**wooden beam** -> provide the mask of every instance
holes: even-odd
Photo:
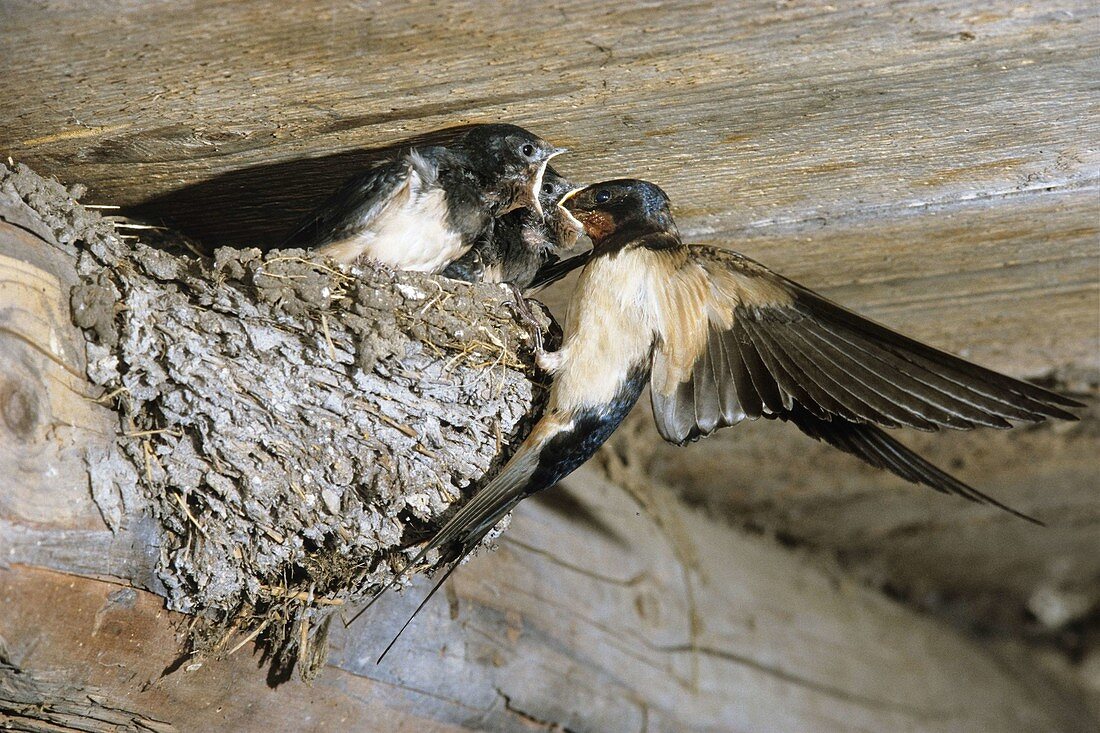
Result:
[[[537,13],[520,4],[492,9],[470,2],[432,11],[418,4],[363,6],[309,2],[278,6],[256,0],[172,7],[140,3],[31,5],[5,16],[10,82],[0,112],[8,122],[0,132],[0,152],[89,185],[94,202],[149,206],[221,244],[276,242],[296,215],[362,164],[361,149],[390,144],[403,137],[471,120],[508,119],[528,126],[575,151],[557,162],[580,181],[634,174],[654,179],[670,192],[687,233],[734,235],[796,221],[828,220],[857,213],[874,220],[908,207],[1087,184],[1097,160],[1093,143],[1098,129],[1085,82],[1100,42],[1091,30],[1096,11],[1090,3],[986,3],[979,12],[965,0],[834,4],[716,3],[634,8],[621,13],[581,0],[543,4]]]
[[[8,641],[9,658],[25,671],[60,677],[131,711],[188,730],[290,731],[369,727],[384,719],[389,729],[482,730],[550,729],[595,730],[1072,731],[1085,713],[1061,699],[1057,686],[1037,689],[1014,677],[976,643],[760,537],[745,536],[673,501],[646,509],[633,497],[586,468],[560,490],[521,508],[497,552],[483,553],[456,573],[446,593],[433,600],[381,666],[373,661],[426,589],[422,581],[409,593],[388,598],[346,631],[335,625],[328,666],[312,686],[293,680],[271,691],[249,645],[224,660],[179,659],[177,628],[187,620],[163,610],[160,598],[124,587],[23,566],[0,570],[0,634]]]
[[[1055,374],[1060,385],[1095,393],[1100,340],[1096,205],[1097,121],[1088,82],[1100,44],[1091,3],[931,2],[683,4],[609,9],[579,0],[531,6],[384,4],[197,2],[181,5],[118,2],[3,6],[5,94],[0,101],[0,152],[54,173],[67,183],[88,182],[91,203],[143,206],[145,215],[173,220],[211,244],[273,244],[297,216],[369,157],[362,150],[460,122],[503,119],[519,122],[574,150],[560,168],[580,181],[634,174],[654,179],[670,192],[687,238],[729,245],[912,334],[1023,377]],[[918,442],[964,478],[1053,522],[1051,531],[1027,535],[988,512],[903,487],[777,433],[777,426],[743,426],[685,451],[673,451],[639,439],[626,454],[684,487],[687,496],[749,523],[842,554],[864,577],[901,583],[923,597],[959,593],[958,615],[975,618],[975,590],[993,607],[1014,609],[1045,589],[1059,592],[1096,575],[1096,472],[1090,454],[1095,421],[1066,433],[1028,433]],[[48,536],[34,517],[65,516],[67,537],[135,563],[142,538],[110,536],[78,480],[55,481],[37,460],[54,460],[62,476],[79,476],[79,452],[32,453],[21,436],[47,434],[76,443],[104,414],[73,399],[73,411],[45,412],[25,391],[4,387],[0,458],[19,468],[20,480],[50,493],[0,491],[0,510],[25,548]],[[2,384],[43,378],[49,404],[72,388],[57,353],[4,344]],[[99,574],[78,552],[56,548],[51,560]],[[23,305],[37,297],[9,272],[7,285]]]

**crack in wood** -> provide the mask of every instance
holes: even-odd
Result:
[[[551,721],[541,718],[522,709],[514,704],[512,698],[498,687],[494,689],[502,699],[506,710],[512,713],[524,721],[549,731],[554,731],[560,733],[578,733],[575,730],[561,723]]]
[[[499,538],[498,542],[503,545],[512,545],[532,554],[545,558],[555,565],[604,583],[622,587],[632,587],[639,584],[649,577],[649,573],[644,571],[625,579],[600,573],[589,567],[578,565],[563,559],[552,552],[527,543],[511,535],[504,535]]]
[[[674,645],[672,646],[653,646],[655,650],[673,654],[685,653],[696,654],[733,663],[753,670],[782,681],[827,695],[835,699],[856,705],[901,713],[923,721],[944,720],[949,719],[952,714],[946,711],[931,711],[897,702],[879,699],[851,692],[842,688],[815,681],[773,666],[765,664],[749,657],[726,650],[700,645]]]
[[[0,729],[24,731],[30,733],[173,733],[178,729],[168,723],[145,716],[125,706],[113,703],[110,699],[94,690],[53,680],[42,674],[30,674],[11,663],[8,659],[0,657]]]

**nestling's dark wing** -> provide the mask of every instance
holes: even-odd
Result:
[[[676,281],[681,290],[704,289],[706,317],[669,328],[654,356],[652,400],[658,428],[664,439],[681,444],[745,419],[763,416],[792,421],[806,432],[903,477],[976,500],[989,500],[930,465],[870,425],[937,430],[943,428],[968,429],[978,426],[1011,427],[1010,421],[1038,422],[1050,417],[1077,419],[1063,408],[1081,404],[1048,390],[989,370],[904,336],[856,314],[732,251],[693,245],[687,264]]]
[[[561,260],[554,261],[543,266],[535,275],[527,289],[533,290],[548,286],[560,280],[573,271],[586,265],[592,256],[592,249],[581,254]]]
[[[305,216],[283,242],[280,248],[317,248],[346,240],[364,229],[397,196],[406,189],[412,167],[404,155],[393,159],[380,162],[374,167],[349,179],[338,190],[316,209]]]

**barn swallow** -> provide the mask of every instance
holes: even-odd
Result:
[[[528,207],[542,215],[539,193],[547,161],[566,150],[553,146],[523,128],[507,124],[483,124],[470,127],[445,144],[410,146],[350,179],[316,210],[303,219],[281,246],[311,248],[347,264],[365,256],[399,269],[438,273],[468,250],[491,229],[495,220],[515,208]]]
[[[993,506],[1038,523],[933,466],[880,429],[906,426],[931,431],[947,428],[1012,427],[1009,421],[1035,423],[1050,418],[1077,419],[1063,408],[1084,406],[1072,399],[990,370],[921,343],[864,318],[732,250],[682,243],[665,193],[653,183],[617,179],[567,193],[559,205],[582,225],[593,243],[570,302],[563,346],[556,352],[539,354],[539,363],[554,376],[546,411],[500,473],[463,505],[423,547],[408,567],[413,568],[435,549],[451,564],[420,607],[496,524],[523,499],[556,483],[586,461],[611,435],[648,385],[659,435],[681,445],[746,419],[764,418],[790,422],[809,435],[912,482]]]
[[[560,252],[572,250],[583,230],[578,222],[557,206],[558,200],[576,187],[550,167],[546,167],[539,195],[541,214],[530,208],[517,209],[498,219],[493,228],[477,241],[467,253],[447,266],[442,275],[470,282],[509,283],[522,291],[527,289],[544,266],[557,261]]]

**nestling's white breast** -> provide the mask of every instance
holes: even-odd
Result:
[[[424,190],[418,181],[410,182],[408,198],[400,205],[386,208],[363,235],[367,238],[365,254],[399,269],[433,273],[441,272],[450,262],[459,257],[469,248],[463,245],[461,236],[450,228],[445,197],[442,189],[434,186]],[[411,175],[417,177],[415,170]]]
[[[364,256],[384,263],[396,269],[438,273],[469,249],[458,232],[450,228],[446,198],[443,191],[437,184],[430,170],[420,171],[428,164],[421,159],[410,156],[410,170],[405,182],[380,209],[367,210],[355,233],[347,238],[324,245],[319,250],[341,262],[352,262]]]

